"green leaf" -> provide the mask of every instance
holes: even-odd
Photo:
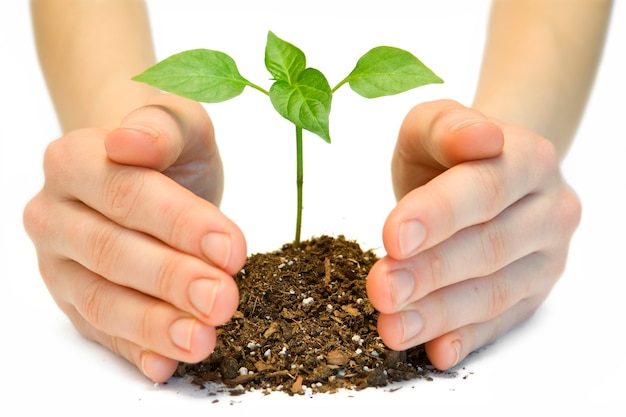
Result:
[[[372,49],[360,58],[353,70],[334,90],[347,82],[355,92],[366,98],[373,98],[398,94],[417,87],[433,83],[443,83],[443,80],[436,75],[417,58],[407,51],[393,47],[381,46]]]
[[[270,89],[270,99],[277,112],[300,128],[307,130],[319,136],[330,144],[329,121],[329,116],[331,108],[332,94],[329,84],[324,75],[319,71],[313,68],[307,68],[301,72],[297,80],[292,85],[284,80],[277,80]]]
[[[277,37],[274,33],[270,31],[267,37],[267,42],[265,52],[265,64],[267,69],[275,80],[282,80],[292,84],[297,80],[301,72],[305,70],[306,64],[305,54],[298,48],[291,44]]]
[[[204,49],[197,49],[178,53],[158,63],[131,79],[149,84],[162,90],[195,100],[207,103],[216,103],[225,101],[237,96],[243,91],[246,85],[253,85],[241,76],[233,59],[222,52]]]

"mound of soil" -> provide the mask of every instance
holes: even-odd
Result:
[[[213,355],[198,364],[180,363],[176,376],[188,377],[201,386],[207,381],[221,382],[234,394],[242,394],[249,390],[283,391],[291,395],[309,392],[335,392],[339,389],[361,389],[384,386],[396,381],[420,378],[431,379],[428,371],[433,369],[422,346],[400,352],[387,349],[376,332],[377,313],[366,296],[365,284],[368,272],[378,257],[371,251],[363,251],[358,243],[339,237],[322,236],[301,243],[298,248],[289,243],[276,252],[254,254],[249,257],[244,268],[234,277],[240,289],[240,303],[238,311],[228,323],[218,329],[217,344]]]

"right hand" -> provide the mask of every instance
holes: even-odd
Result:
[[[216,337],[215,327],[227,321],[238,307],[238,289],[231,276],[243,267],[247,252],[245,240],[239,228],[218,209],[223,187],[223,171],[210,119],[200,104],[173,95],[159,94],[148,105],[131,112],[116,129],[90,128],[70,132],[48,146],[44,159],[45,185],[27,205],[24,212],[25,227],[36,248],[42,277],[55,301],[82,334],[130,361],[154,382],[163,382],[173,374],[179,361],[196,362],[205,359],[214,349]]]
[[[527,128],[497,120],[451,100],[437,100],[414,107],[402,123],[392,163],[394,190],[399,201],[386,220],[383,230],[383,240],[387,254],[371,268],[367,282],[369,300],[379,312],[378,329],[383,342],[393,350],[404,350],[423,343],[431,363],[442,371],[456,365],[470,353],[490,343],[515,326],[528,319],[546,298],[561,275],[566,264],[569,242],[580,220],[580,201],[563,179],[554,145],[541,135]]]

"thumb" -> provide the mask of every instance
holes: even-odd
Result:
[[[216,150],[213,127],[209,118],[204,109],[199,103],[169,94],[159,94],[150,100],[146,105],[131,112],[126,116],[118,127],[109,132],[105,140],[105,148],[109,159],[120,164],[145,167],[160,171],[164,171],[175,163],[183,164],[198,156],[197,151],[202,150]]]
[[[392,169],[395,193],[398,199],[415,188],[424,184],[447,169],[460,163],[498,156],[502,151],[504,144],[504,136],[499,126],[476,109],[469,108],[451,100],[441,100],[418,104],[406,116],[401,126],[392,162]]]

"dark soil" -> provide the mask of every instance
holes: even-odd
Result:
[[[339,389],[361,389],[384,386],[392,382],[420,378],[431,379],[428,372],[433,370],[422,345],[399,353],[386,348],[376,332],[377,313],[367,298],[365,284],[368,272],[378,257],[371,251],[363,251],[357,243],[340,236],[336,238],[324,236],[304,242],[297,248],[290,244],[284,245],[281,250],[270,253],[255,254],[249,257],[245,266],[235,277],[240,290],[240,308],[229,322],[219,328],[216,349],[210,357],[197,364],[180,364],[177,373],[179,377],[191,377],[194,382],[201,385],[208,381],[222,383],[234,394],[241,394],[249,390],[283,391],[291,395],[309,392],[335,392]]]

